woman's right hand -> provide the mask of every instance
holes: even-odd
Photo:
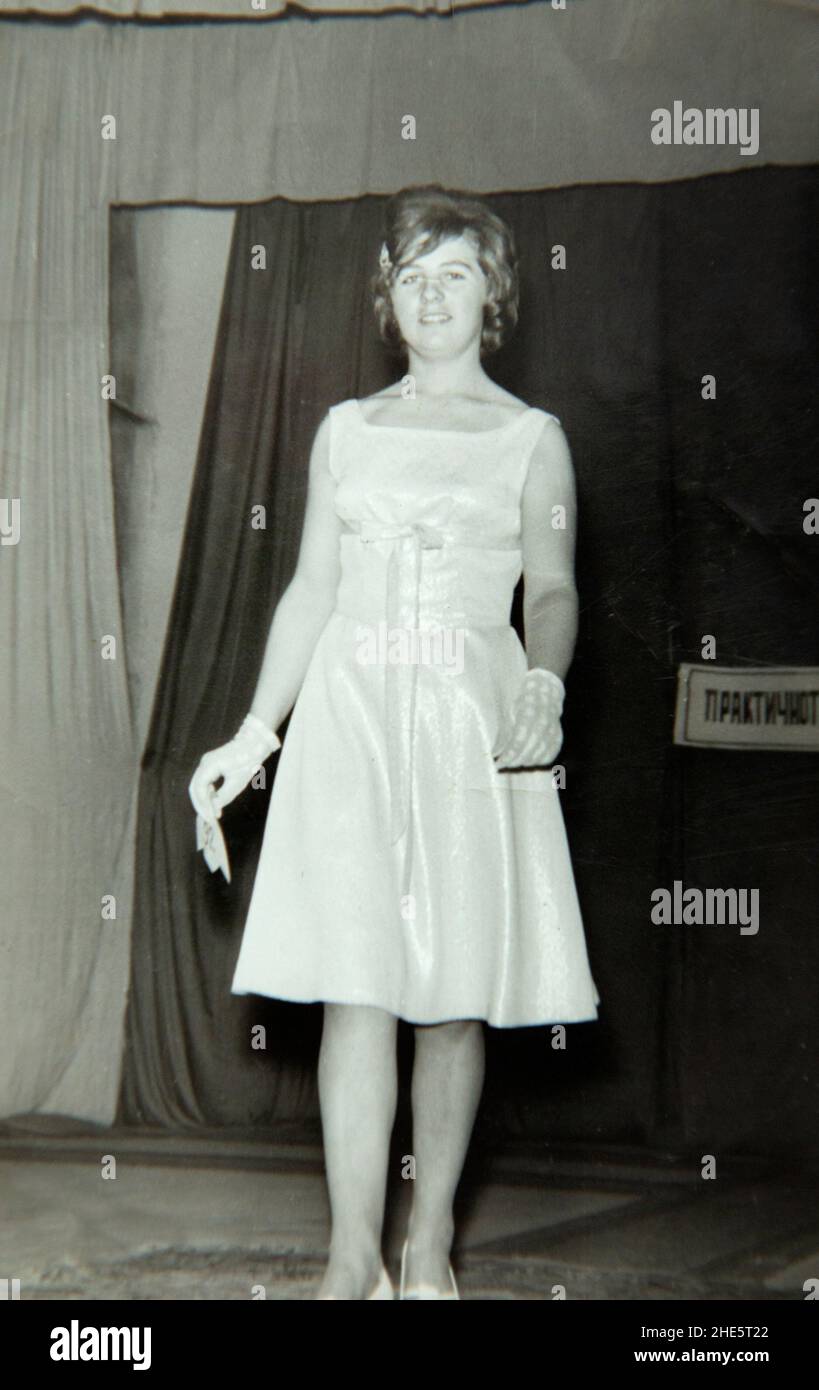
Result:
[[[222,808],[234,800],[247,786],[268,756],[282,745],[277,735],[267,728],[256,716],[248,714],[237,734],[227,743],[204,754],[189,784],[189,795],[196,812],[208,821],[220,818]],[[222,779],[220,787],[214,785]]]

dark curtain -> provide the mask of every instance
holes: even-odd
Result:
[[[507,389],[560,415],[572,446],[579,484],[581,632],[567,687],[564,807],[594,974],[603,1000],[598,1023],[570,1026],[566,1051],[553,1050],[551,1029],[488,1030],[489,1068],[478,1134],[493,1143],[507,1135],[741,1153],[816,1145],[815,1012],[819,762],[815,755],[680,750],[671,745],[677,663],[699,659],[702,635],[716,635],[718,661],[817,663],[817,544],[801,531],[815,416],[810,247],[817,209],[817,176],[813,169],[763,169],[667,185],[581,187],[496,196],[488,201],[516,229],[522,261],[522,313],[518,333],[488,368]],[[233,734],[252,698],[272,612],[296,562],[312,433],[332,402],[378,390],[397,374],[374,334],[367,288],[380,233],[381,197],[348,202],[244,206],[238,213],[175,600],[141,780],[133,957],[121,1119],[165,1125],[266,1125],[317,1118],[315,1071],[321,1008],[230,996],[229,988],[259,852],[267,798],[246,794],[223,813],[235,881],[210,875],[196,852],[187,783],[202,752]],[[650,893],[679,877],[690,887],[759,887],[763,925],[755,938],[729,928],[656,927],[650,922]],[[267,507],[267,530],[250,529],[251,507]],[[266,1026],[266,1050],[251,1047],[253,1025]],[[703,375],[716,376],[716,399],[702,397]],[[252,250],[267,249],[267,270],[252,269]],[[551,266],[556,245],[566,246],[566,269]]]

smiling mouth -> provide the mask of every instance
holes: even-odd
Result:
[[[447,314],[438,312],[439,313],[431,313],[423,315],[419,318],[421,323],[441,324],[450,321],[451,316]]]

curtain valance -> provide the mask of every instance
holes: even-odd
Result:
[[[815,43],[817,14],[765,0],[736,0],[743,26],[727,25],[724,0],[584,0],[562,13],[548,4],[495,6],[428,23],[404,13],[369,19],[291,17],[281,24],[114,24],[90,18],[65,26],[0,20],[0,112],[4,134],[0,158],[16,159],[22,125],[46,136],[27,153],[29,182],[41,157],[53,162],[55,178],[76,158],[99,173],[98,202],[183,201],[232,204],[270,198],[333,199],[393,191],[404,184],[434,181],[484,192],[534,189],[579,183],[658,182],[763,165],[812,163],[817,159]],[[87,82],[93,125],[83,125],[76,91]],[[710,111],[734,113],[709,124]]]

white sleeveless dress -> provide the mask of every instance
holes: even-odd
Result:
[[[502,427],[478,434],[369,424],[355,399],[330,409],[330,469],[336,481],[336,511],[349,528],[341,538],[341,572],[336,606],[317,643],[280,753],[248,915],[232,985],[232,993],[377,1006],[413,1023],[472,1018],[507,1027],[595,1019],[599,997],[590,969],[559,798],[550,771],[498,772],[492,749],[528,666],[524,650],[509,621],[513,592],[521,574],[520,503],[528,465],[537,437],[556,417],[531,407]]]

